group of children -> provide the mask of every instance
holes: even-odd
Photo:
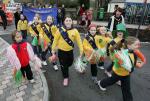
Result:
[[[34,82],[33,75],[28,61],[36,61],[37,55],[42,61],[42,65],[47,65],[46,59],[47,61],[46,55],[49,51],[51,55],[48,59],[53,65],[54,69],[58,71],[57,58],[57,54],[59,61],[63,77],[63,85],[68,87],[69,81],[69,67],[73,64],[74,58],[73,50],[74,48],[74,43],[76,42],[79,48],[80,54],[79,58],[85,56],[91,67],[91,73],[93,82],[98,85],[101,90],[105,91],[107,87],[119,81],[121,82],[121,87],[124,101],[133,101],[132,95],[130,89],[130,75],[133,71],[136,66],[140,68],[145,64],[146,60],[143,54],[138,50],[140,42],[137,38],[128,36],[126,29],[124,24],[117,24],[117,30],[113,31],[114,32],[109,32],[107,28],[102,26],[98,27],[94,24],[89,24],[88,31],[85,35],[83,42],[77,29],[73,27],[73,23],[72,18],[68,16],[64,18],[63,26],[58,27],[53,24],[54,20],[52,16],[47,16],[46,22],[41,22],[38,16],[35,16],[33,21],[30,26],[22,13],[20,19],[18,23],[17,31],[13,31],[12,38],[14,42],[8,49],[8,56],[11,63],[17,70],[21,70],[23,76],[32,82]],[[109,75],[106,79],[98,80],[97,75],[97,66],[104,70],[104,61],[109,57],[112,62],[110,66],[104,72]],[[31,45],[26,41],[27,37],[27,32],[32,38]],[[125,64],[125,62],[131,63],[127,66]],[[41,67],[38,63],[36,66]],[[16,55],[16,58],[11,56]],[[126,55],[122,56],[124,52]],[[13,62],[17,60],[19,62]],[[128,67],[128,69],[124,67]],[[32,49],[33,46],[33,51]],[[125,58],[127,59],[122,59]]]
[[[85,56],[87,56],[87,58],[91,57],[91,53],[95,52],[95,55],[92,55],[92,57],[90,61],[91,66],[91,70],[92,78],[102,91],[105,91],[107,87],[114,84],[115,83],[120,82],[119,84],[121,87],[122,92],[123,96],[123,101],[133,101],[133,99],[130,87],[130,75],[133,71],[135,67],[141,68],[146,62],[146,60],[144,56],[139,50],[140,46],[140,42],[137,38],[129,36],[128,37],[128,32],[127,32],[124,24],[121,23],[117,25],[117,30],[114,30],[111,35],[111,32],[107,32],[105,27],[102,27],[98,28],[98,33],[96,33],[96,25],[91,25],[89,26],[89,30],[85,37],[85,38],[83,41],[83,45]],[[105,70],[105,73],[109,76],[106,78],[101,80],[97,80],[97,66],[103,66],[104,66],[104,62],[106,57],[110,59],[112,62],[110,66]],[[99,54],[97,50],[106,50],[106,51],[105,55],[101,55],[98,62],[96,59],[98,55]],[[102,61],[101,57],[104,57],[103,61]],[[100,68],[103,69],[102,67]]]

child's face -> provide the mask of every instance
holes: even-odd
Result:
[[[122,13],[117,10],[116,12],[116,16],[119,17],[121,14]]]
[[[96,33],[96,27],[91,27],[89,31],[92,36],[94,36]]]
[[[39,20],[38,17],[34,17],[34,22],[37,23],[38,23]]]
[[[70,18],[66,18],[64,22],[64,24],[67,28],[71,28],[73,23],[72,19]]]
[[[22,37],[21,33],[17,33],[15,37],[16,42],[18,43],[22,41]]]
[[[99,32],[101,33],[99,34],[105,35],[106,33],[107,32],[105,27],[100,27]]]
[[[53,20],[51,16],[48,16],[47,19],[47,23],[51,23],[50,24],[54,21]]]
[[[122,38],[123,38],[123,32],[117,32],[117,37]]]
[[[20,15],[20,19],[23,20],[24,20],[24,16],[22,15]]]
[[[112,37],[112,33],[111,32],[107,32],[107,35],[110,37]]]
[[[133,43],[134,44],[128,45],[128,48],[133,50],[141,48],[140,47],[140,42],[141,41],[137,40]]]

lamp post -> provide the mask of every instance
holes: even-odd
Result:
[[[146,11],[147,5],[147,0],[144,0],[144,10],[142,11],[144,11],[141,17],[141,19],[136,33],[136,37],[140,36],[139,35],[139,33],[141,25],[143,22]]]

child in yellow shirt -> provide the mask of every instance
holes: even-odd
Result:
[[[49,50],[51,55],[52,55],[51,52],[51,46],[53,42],[54,38],[56,34],[56,31],[59,29],[54,25],[53,24],[54,20],[52,16],[47,16],[47,18],[46,22],[41,24],[40,35],[40,37],[43,42],[43,47],[41,56],[42,58],[42,63],[43,65],[47,65],[46,59],[46,55]],[[53,62],[53,66],[54,70],[58,70],[58,67],[56,62]]]
[[[123,101],[133,101],[133,99],[130,87],[130,75],[133,71],[134,67],[136,67],[140,68],[145,64],[146,60],[143,54],[141,53],[143,58],[137,54],[136,50],[139,48],[139,44],[140,42],[137,38],[133,37],[129,37],[125,40],[128,42],[120,42],[122,41],[118,42],[115,46],[112,46],[110,50],[113,52],[118,51],[119,53],[123,51],[120,50],[124,50],[121,46],[124,44],[126,44],[128,48],[128,50],[126,56],[128,56],[128,59],[119,59],[120,57],[118,58],[116,54],[114,55],[113,56],[114,60],[118,59],[117,60],[119,61],[115,61],[113,67],[113,72],[111,77],[108,77],[99,81],[98,80],[98,85],[101,90],[104,91],[106,90],[106,87],[113,85],[115,83],[120,80],[121,82],[121,88],[123,97]],[[131,63],[130,68],[131,66],[130,70],[126,68],[125,67],[124,63],[125,64],[129,63],[129,62]],[[137,58],[141,59],[141,61],[138,61]],[[121,60],[123,62],[118,62]]]
[[[61,70],[63,75],[64,81],[63,79],[63,84],[64,86],[68,86],[69,82],[69,68],[73,63],[74,58],[73,53],[74,46],[74,42],[76,42],[79,48],[80,52],[80,56],[82,56],[83,52],[83,48],[82,43],[80,36],[80,35],[77,29],[73,28],[73,22],[71,18],[67,16],[64,20],[64,22],[63,27],[59,28],[59,30],[57,30],[56,35],[54,38],[54,40],[52,46],[52,53],[53,55],[51,56],[55,57],[55,54],[58,49],[58,56],[61,67]]]
[[[28,30],[32,38],[32,43],[31,43],[33,47],[33,49],[36,55],[38,55],[40,57],[41,52],[42,50],[41,49],[39,37],[39,32],[41,27],[40,26],[42,25],[40,25],[38,17],[35,16],[33,19],[33,23],[30,25]]]
[[[98,73],[96,62],[97,64],[97,58],[96,54],[97,55],[96,51],[98,50],[99,46],[99,40],[98,42],[99,38],[99,37],[96,33],[96,27],[98,27],[94,24],[91,24],[88,29],[88,33],[86,34],[84,39],[83,41],[83,45],[84,53],[91,66],[91,71],[92,79],[94,82],[95,84],[97,81],[97,71]]]
[[[24,39],[26,40],[27,39],[27,35],[28,23],[27,19],[25,19],[25,17],[22,13],[20,16],[20,20],[18,22],[17,27],[17,31],[21,31],[23,38]]]
[[[107,45],[112,39],[111,38],[107,36],[107,31],[106,27],[101,26],[101,27],[98,28],[98,35],[102,36],[100,37],[99,38],[99,48],[105,50],[106,50]],[[104,69],[104,62],[99,62],[98,64],[98,68],[103,69]]]

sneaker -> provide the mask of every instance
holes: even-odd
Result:
[[[53,67],[56,72],[58,70],[58,66],[56,65],[53,66]]]
[[[30,79],[30,83],[33,83],[31,84],[35,83],[35,81],[33,78],[31,81]]]
[[[63,86],[66,86],[64,87],[68,86],[68,78],[65,78],[63,81]]]
[[[109,77],[113,76],[112,75],[110,72],[106,71],[105,70],[105,74]]]
[[[98,87],[99,85],[100,90],[105,91],[106,91],[106,88],[103,88],[100,84],[101,81],[99,81],[101,80],[97,81]]]
[[[42,61],[42,64],[45,66],[47,66],[47,62],[46,61]]]
[[[97,81],[97,77],[92,77],[93,82],[96,84],[97,84],[98,80]]]
[[[117,85],[120,86],[121,86],[121,81],[116,82]]]
[[[104,66],[98,66],[99,69],[104,70]]]

